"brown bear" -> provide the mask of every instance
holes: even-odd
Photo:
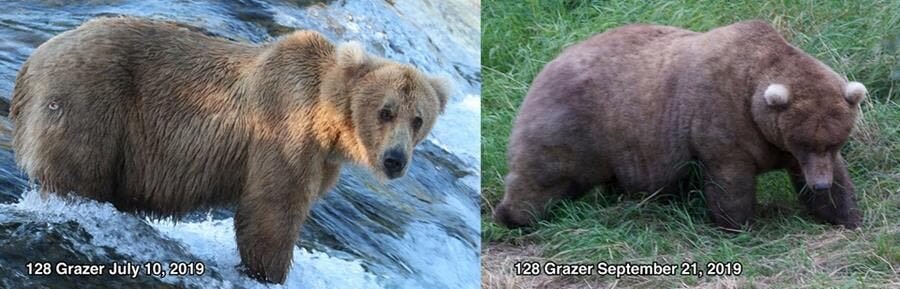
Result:
[[[647,192],[668,191],[685,174],[688,162],[697,161],[704,169],[704,195],[714,222],[728,231],[747,227],[755,211],[755,176],[771,170],[786,169],[801,200],[814,216],[852,229],[860,225],[861,214],[854,199],[854,189],[840,151],[854,125],[860,103],[867,91],[862,84],[848,81],[825,65],[787,42],[766,22],[750,20],[700,33],[672,27],[651,25],[630,25],[599,34],[569,48],[545,66],[533,82],[516,119],[508,147],[509,172],[505,179],[505,196],[494,212],[494,220],[509,227],[524,226],[544,217],[548,204],[560,199],[577,197],[597,186],[613,186],[625,192],[643,191]]]
[[[10,114],[15,126],[13,144],[19,166],[47,192],[74,193],[113,204],[119,209],[157,217],[180,216],[194,209],[236,205],[235,230],[242,263],[253,277],[268,282],[284,283],[292,258],[292,250],[313,202],[334,185],[345,160],[367,166],[383,179],[405,175],[415,145],[426,137],[448,100],[448,86],[442,78],[429,77],[413,67],[366,54],[357,43],[334,45],[316,31],[298,31],[263,46],[240,43],[206,35],[199,29],[175,23],[122,17],[96,19],[44,42],[23,65],[16,79]]]

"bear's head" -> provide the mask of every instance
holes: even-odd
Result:
[[[367,54],[358,43],[352,42],[340,45],[336,52],[336,67],[340,72],[343,98],[349,101],[348,106],[357,145],[350,157],[359,163],[369,167],[380,177],[393,179],[404,175],[408,168],[413,152],[413,148],[427,136],[435,123],[439,114],[443,112],[448,100],[449,86],[445,79],[428,76],[411,66],[395,62]]]
[[[848,138],[857,117],[860,103],[867,93],[866,88],[859,82],[848,82],[832,73],[804,79],[774,81],[762,85],[758,90],[754,105],[754,113],[757,123],[767,123],[761,129],[770,142],[793,155],[799,165],[808,188],[817,191],[825,191],[831,188],[833,181],[833,174],[836,162],[842,161],[840,150]]]

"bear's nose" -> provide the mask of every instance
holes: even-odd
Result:
[[[513,213],[509,206],[502,204],[495,209],[492,217],[495,222],[508,228],[512,229],[524,227],[529,226],[528,221],[520,218],[516,218]]]
[[[395,149],[391,149],[385,153],[383,164],[386,173],[390,178],[394,178],[398,177],[405,167],[406,161],[405,153],[400,150]]]
[[[816,183],[813,185],[813,189],[817,191],[824,191],[830,189],[831,185],[831,183],[821,182],[820,183]]]

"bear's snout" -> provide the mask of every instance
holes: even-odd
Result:
[[[389,150],[384,153],[383,162],[384,171],[389,178],[393,179],[401,176],[407,163],[407,159],[406,155],[402,150],[394,148]]]
[[[831,183],[821,182],[819,183],[817,183],[813,184],[813,189],[818,191],[822,191],[829,190],[831,186]]]
[[[511,229],[519,228],[529,226],[531,223],[531,219],[527,213],[522,211],[517,211],[503,201],[500,205],[495,208],[493,215],[493,220],[497,223]]]
[[[804,177],[808,187],[816,191],[826,191],[831,188],[833,180],[833,160],[829,154],[811,154],[806,157],[802,170],[804,174]]]

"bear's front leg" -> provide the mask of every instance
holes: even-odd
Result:
[[[855,199],[855,190],[844,161],[842,157],[838,156],[835,160],[833,172],[833,184],[828,190],[822,191],[816,191],[807,186],[802,172],[798,165],[794,165],[787,169],[800,200],[809,211],[815,216],[829,223],[841,225],[849,229],[855,229],[860,225],[862,217]]]
[[[739,162],[706,164],[707,171],[704,187],[705,198],[713,219],[718,226],[729,231],[736,231],[749,226],[753,216],[756,202],[755,197],[755,169],[751,164],[747,164]]]
[[[292,254],[300,229],[308,214],[312,203],[318,192],[309,188],[318,188],[318,182],[312,183],[315,179],[308,176],[289,175],[290,167],[285,165],[279,166],[259,166],[255,168],[251,166],[245,190],[240,199],[235,217],[235,228],[238,248],[243,266],[247,269],[250,276],[264,282],[283,283],[290,269],[292,261]]]

